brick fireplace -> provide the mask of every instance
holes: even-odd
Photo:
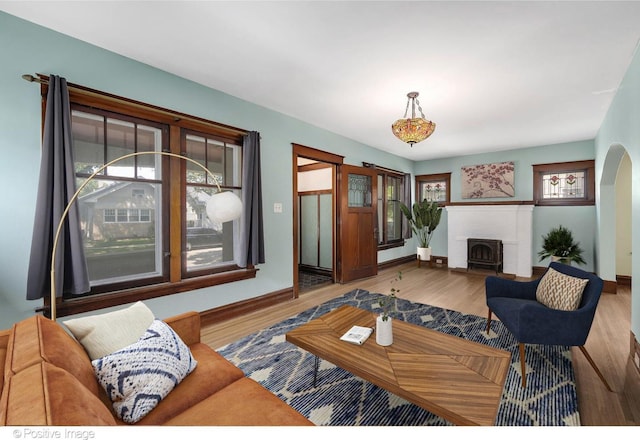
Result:
[[[502,258],[502,269],[503,273],[524,277],[532,277],[532,224],[533,204],[485,204],[473,203],[471,204],[457,204],[446,206],[448,237],[448,267],[453,268],[468,268],[468,239],[479,238],[500,241],[503,247]]]

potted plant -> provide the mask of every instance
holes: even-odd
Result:
[[[550,256],[553,261],[558,261],[569,265],[573,262],[580,264],[587,264],[582,257],[583,250],[581,248],[579,242],[575,242],[570,230],[561,225],[551,229],[547,234],[542,236],[543,240],[542,250],[537,253],[541,261]]]
[[[393,341],[392,320],[391,313],[396,310],[396,302],[397,298],[396,294],[399,293],[399,289],[397,289],[392,285],[403,278],[401,270],[391,282],[392,284],[390,294],[383,297],[378,301],[378,303],[382,310],[376,320],[376,341],[379,345],[384,346],[391,345]]]
[[[442,208],[438,206],[438,202],[425,200],[414,203],[411,210],[404,204],[400,203],[401,210],[409,222],[412,230],[417,236],[419,243],[417,252],[418,258],[422,261],[429,261],[431,255],[430,242],[433,233],[439,224],[442,213]]]

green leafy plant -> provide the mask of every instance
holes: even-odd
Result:
[[[416,235],[419,241],[421,247],[425,248],[429,246],[433,233],[439,224],[442,213],[442,208],[438,206],[437,202],[431,202],[426,200],[414,203],[411,209],[402,203],[400,203],[401,210],[410,223],[412,230]]]
[[[403,272],[399,271],[396,276],[391,282],[392,286],[390,290],[390,294],[385,296],[379,300],[378,304],[382,309],[381,315],[383,321],[387,321],[392,312],[395,312],[397,309],[397,294],[401,291],[393,285],[398,282],[402,279],[402,273]]]
[[[567,263],[574,262],[578,264],[587,264],[582,257],[583,250],[581,248],[579,242],[575,242],[570,230],[561,225],[551,229],[547,234],[542,236],[543,240],[542,250],[537,253],[541,261],[546,258],[551,257],[557,257],[560,262]]]

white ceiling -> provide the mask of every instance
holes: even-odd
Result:
[[[550,2],[420,1],[298,1],[230,1],[126,1],[47,1],[22,1],[0,1],[0,10],[243,99],[283,113],[394,154],[418,160],[550,144],[594,138],[640,40],[640,1],[554,1]],[[424,115],[438,124],[433,136],[411,148],[391,135],[390,123],[403,116],[409,91],[418,91]]]

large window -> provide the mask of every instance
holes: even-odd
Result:
[[[185,130],[183,134],[186,155],[214,173],[215,180],[201,168],[192,163],[186,163],[186,193],[183,216],[185,226],[185,250],[183,254],[183,276],[192,276],[200,274],[204,271],[223,269],[234,261],[234,242],[238,232],[235,223],[215,224],[206,217],[206,202],[210,195],[217,192],[217,186],[239,190],[241,183],[241,146],[208,135]]]
[[[378,249],[382,249],[404,245],[403,226],[406,221],[400,207],[400,203],[408,204],[405,198],[405,175],[396,171],[391,170],[365,163],[365,166],[376,168],[378,173],[377,192]]]
[[[109,290],[119,285],[129,287],[167,279],[163,256],[166,252],[163,213],[166,209],[167,203],[164,191],[162,156],[149,155],[124,159],[106,168],[85,186],[78,199],[86,260],[92,289],[99,291]],[[167,128],[162,125],[77,106],[72,111],[72,126],[75,167],[78,187],[101,166],[122,156],[140,151],[161,151],[167,144]],[[147,221],[141,222],[140,212]]]
[[[192,162],[159,154],[138,155],[117,161],[103,170],[86,185],[77,200],[91,288],[91,292],[80,297],[63,297],[57,312],[62,316],[253,277],[257,271],[252,266],[242,270],[234,262],[234,248],[239,241],[238,221],[215,225],[206,217],[205,206],[208,197],[220,189],[233,191],[241,197],[242,131],[211,122],[121,98],[84,93],[82,89],[70,89],[75,169],[78,186],[104,165],[127,154],[142,152],[168,152],[188,157],[206,167],[215,178]]]
[[[560,206],[595,205],[595,191],[594,160],[533,165],[533,184],[535,204],[541,206]]]

